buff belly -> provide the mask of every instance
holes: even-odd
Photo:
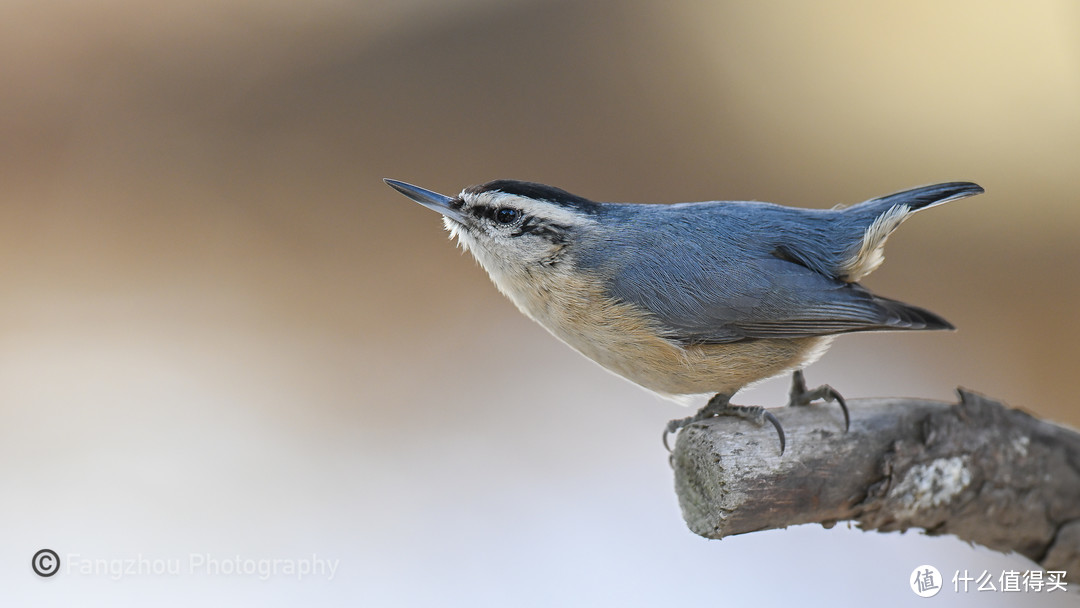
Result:
[[[506,293],[522,311],[568,345],[612,372],[664,397],[722,393],[730,396],[743,387],[808,365],[818,358],[831,342],[832,337],[819,337],[788,339],[759,339],[723,344],[683,344],[661,337],[664,333],[651,317],[636,306],[616,301],[592,292],[590,285],[568,280],[559,290],[544,289],[543,297],[521,297],[527,294]]]

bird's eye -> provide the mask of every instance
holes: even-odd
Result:
[[[512,208],[504,207],[496,210],[494,217],[497,222],[501,224],[509,224],[513,223],[519,219],[521,215],[520,211]]]

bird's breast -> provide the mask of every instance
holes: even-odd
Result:
[[[751,340],[726,344],[686,344],[664,337],[667,333],[653,316],[638,306],[614,299],[595,282],[550,269],[542,276],[493,277],[500,290],[514,302],[520,310],[565,343],[610,371],[665,397],[711,393],[733,394],[744,386],[804,365],[815,350],[818,339],[812,338],[789,340]]]

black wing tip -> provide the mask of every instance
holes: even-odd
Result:
[[[876,297],[878,304],[882,306],[888,316],[886,327],[904,330],[945,331],[951,331],[957,329],[954,325],[939,315],[923,308],[884,298]]]
[[[936,322],[928,323],[921,329],[932,331],[954,331],[958,328],[954,325],[941,317],[937,317],[935,321]]]

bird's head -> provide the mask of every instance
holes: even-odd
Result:
[[[385,179],[386,183],[410,199],[443,215],[445,226],[464,248],[472,253],[500,287],[502,279],[554,268],[572,256],[574,246],[589,228],[595,226],[601,205],[551,186],[513,180],[497,180],[467,188],[454,198],[396,180]]]

